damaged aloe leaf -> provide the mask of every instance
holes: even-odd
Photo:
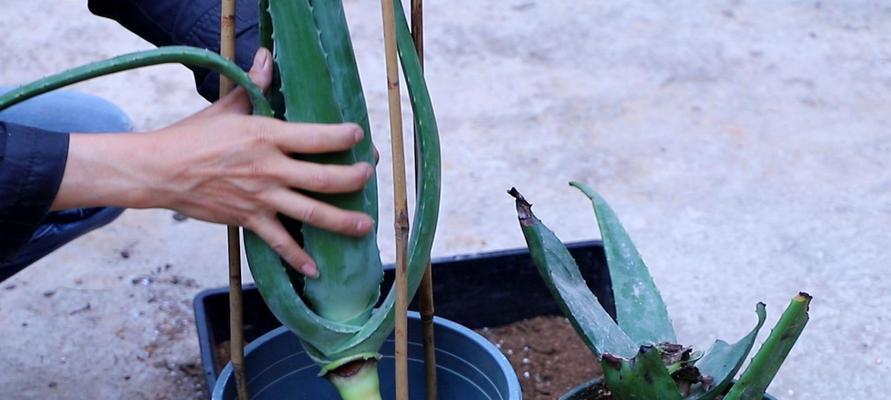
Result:
[[[763,397],[768,386],[805,325],[810,297],[804,293],[797,295],[736,385],[730,386],[750,351],[766,317],[765,306],[761,302],[756,306],[757,324],[748,334],[733,344],[718,340],[705,354],[678,344],[664,303],[647,269],[633,243],[611,208],[599,194],[585,184],[572,181],[571,185],[579,189],[592,201],[601,235],[614,292],[618,323],[609,316],[585,283],[577,265],[563,244],[532,212],[532,207],[514,187],[508,193],[515,198],[519,222],[534,262],[551,293],[580,336],[600,360],[604,370],[603,386],[612,393],[614,400],[708,400],[719,399],[729,390],[725,400],[757,400]]]
[[[517,211],[524,236],[529,246],[530,253],[536,265],[545,265],[549,267],[538,269],[552,295],[556,300],[565,314],[572,315],[571,322],[586,344],[596,355],[601,356],[606,353],[627,357],[632,357],[637,351],[637,346],[619,327],[602,306],[595,295],[589,290],[572,256],[555,235],[532,213],[531,206],[515,188],[508,192],[516,198]]]

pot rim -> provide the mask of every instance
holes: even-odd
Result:
[[[476,332],[462,325],[447,319],[434,316],[433,320],[434,326],[455,332],[474,344],[487,350],[486,353],[491,355],[498,366],[498,370],[504,373],[507,383],[507,400],[518,400],[523,399],[520,384],[515,371],[503,353],[492,343]],[[251,352],[283,333],[291,333],[286,326],[280,326],[250,342],[245,348],[245,358]],[[212,399],[222,398],[226,382],[231,378],[233,367],[229,361],[220,372],[211,394]],[[408,311],[408,319],[420,322],[421,318],[420,313],[413,311]]]

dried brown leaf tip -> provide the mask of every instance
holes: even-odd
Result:
[[[527,201],[519,192],[515,187],[512,187],[507,193],[516,199],[516,206],[519,220],[521,224],[530,224],[534,217],[531,208],[532,204]]]

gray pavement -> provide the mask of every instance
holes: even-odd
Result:
[[[812,321],[770,390],[782,399],[884,399],[883,379],[889,374],[891,281],[885,272],[891,260],[891,113],[891,7],[879,1],[815,2],[732,1],[707,2],[553,2],[516,0],[497,2],[427,2],[427,72],[444,140],[444,195],[435,256],[517,247],[523,243],[506,189],[516,185],[534,204],[539,217],[567,241],[597,237],[590,205],[565,182],[585,179],[611,202],[640,249],[665,297],[682,342],[704,346],[717,337],[733,341],[753,326],[755,302],[766,301],[771,325],[797,290],[813,294]],[[198,359],[190,301],[199,290],[226,284],[224,228],[192,220],[176,222],[169,211],[129,211],[116,222],[61,249],[0,286],[0,384],[4,398],[184,399],[201,396],[194,373]],[[0,85],[20,83],[63,68],[149,46],[113,23],[90,16],[82,2],[36,0],[3,4]],[[112,99],[132,115],[139,129],[159,128],[203,107],[185,68],[170,66],[129,73],[82,85],[81,89]],[[388,160],[385,89],[378,3],[346,1],[383,166]],[[391,211],[383,209],[381,241],[385,259],[393,259]],[[381,168],[381,188],[391,187],[388,168]],[[380,204],[392,204],[385,192]]]

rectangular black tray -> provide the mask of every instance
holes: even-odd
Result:
[[[432,264],[434,281],[435,314],[473,329],[499,326],[538,316],[560,315],[561,311],[548,292],[526,248],[456,256],[433,260]],[[228,288],[204,290],[196,296],[194,303],[201,358],[208,387],[211,392],[222,366],[217,364],[215,352],[220,344],[229,340]],[[611,286],[601,241],[588,241],[567,244],[587,283],[610,314],[615,315]],[[255,286],[251,284],[244,287],[244,339],[249,342],[281,325],[265,305]],[[389,290],[394,278],[392,266],[387,266],[381,292]],[[411,303],[410,309],[417,310],[417,301]]]

